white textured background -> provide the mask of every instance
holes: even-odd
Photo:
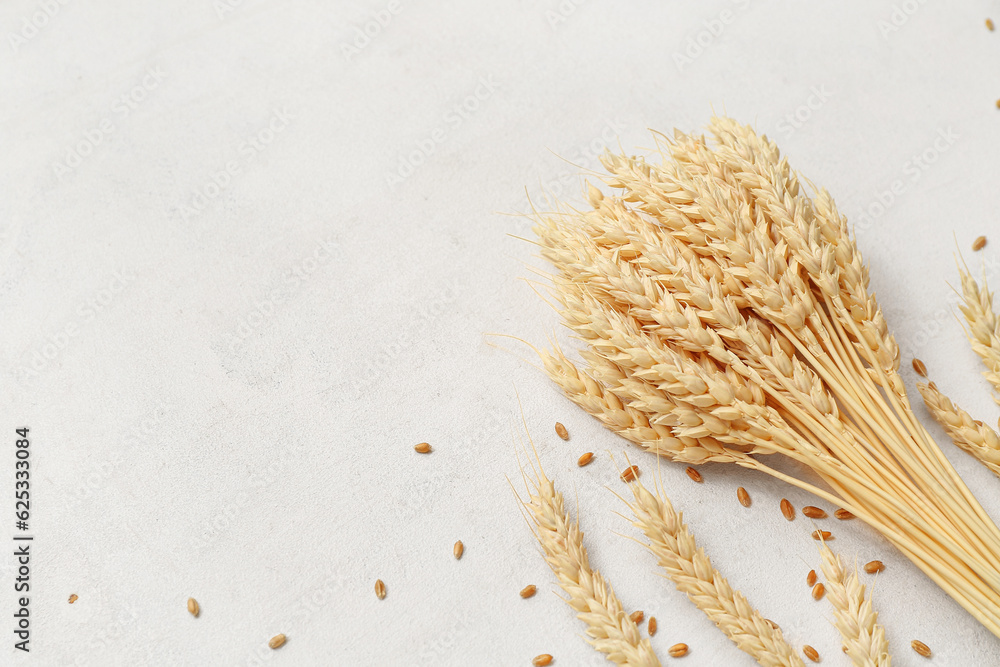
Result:
[[[593,168],[602,146],[650,147],[647,128],[696,130],[721,110],[774,137],[806,176],[827,187],[854,222],[877,290],[907,362],[918,353],[942,388],[977,416],[994,422],[998,413],[954,316],[955,248],[1000,283],[997,209],[1000,37],[982,24],[998,3],[889,2],[639,2],[528,0],[513,2],[130,1],[12,0],[0,4],[0,309],[2,544],[11,544],[14,428],[30,425],[34,459],[33,653],[16,656],[5,628],[0,661],[46,665],[527,665],[533,655],[549,651],[561,666],[602,664],[581,638],[582,626],[559,599],[507,482],[520,485],[514,445],[522,433],[515,390],[547,470],[579,508],[591,553],[628,607],[658,616],[657,651],[683,640],[693,648],[684,666],[752,664],[656,573],[650,556],[629,539],[609,454],[627,451],[648,471],[655,465],[572,406],[531,364],[529,349],[487,333],[507,333],[538,343],[559,330],[555,315],[522,280],[536,264],[523,219],[511,217],[548,192],[579,199],[578,167]],[[710,465],[697,486],[677,466],[663,464],[663,484],[716,564],[794,643],[815,645],[829,665],[844,664],[829,605],[812,601],[803,578],[818,559],[807,521],[785,522],[776,506],[784,494],[801,507],[808,497],[747,472]],[[1000,644],[864,525],[837,522],[835,546],[849,561],[881,558],[889,565],[874,590],[898,666],[929,664],[909,651],[910,638],[932,646],[935,666],[1000,665]],[[1000,481],[949,445],[935,428],[950,457],[993,514],[1000,517]],[[12,560],[5,545],[0,578],[0,628],[13,626]],[[352,53],[356,33],[379,14],[392,20]],[[755,499],[749,511],[737,505],[734,488],[743,484]],[[578,470],[574,460],[587,449],[599,452],[595,464]],[[967,249],[981,232],[995,238],[982,254]],[[426,440],[436,447],[432,456],[414,455],[412,444]],[[275,653],[264,642],[280,631],[290,640]],[[188,595],[202,602],[201,619],[186,614]],[[551,430],[558,418],[573,436],[564,444]],[[529,582],[541,591],[527,602],[516,595]],[[380,603],[372,591],[380,576],[390,592]],[[462,562],[450,556],[456,538],[467,544]]]

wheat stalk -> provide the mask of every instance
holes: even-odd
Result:
[[[802,667],[803,661],[784,639],[780,630],[774,627],[755,610],[741,593],[732,589],[728,582],[712,565],[710,560],[703,550],[698,548],[680,513],[676,512],[667,498],[659,492],[654,496],[637,480],[630,484],[634,501],[628,504],[634,516],[633,524],[642,531],[648,540],[648,548],[657,558],[668,578],[742,650],[766,667]]]
[[[994,400],[1000,403],[1000,320],[993,311],[993,297],[984,279],[982,289],[968,271],[960,267],[961,282],[963,302],[960,307],[968,326],[966,333],[973,349],[980,357],[987,368],[983,374],[993,386],[996,392]]]
[[[638,627],[625,613],[612,588],[598,571],[591,569],[579,524],[571,520],[564,507],[563,498],[539,465],[536,479],[532,480],[529,489],[529,499],[525,504],[534,527],[534,531],[549,566],[555,575],[559,585],[568,597],[566,601],[577,613],[577,617],[587,625],[588,642],[597,650],[605,654],[610,661],[618,664],[639,667],[658,667],[660,663],[653,651],[648,639],[641,638]]]
[[[841,559],[824,543],[821,548],[821,566],[825,579],[826,598],[833,604],[835,615],[835,624],[843,639],[847,654],[855,667],[890,667],[891,661],[884,630],[877,622],[877,613],[872,609],[871,600],[865,594],[865,586],[859,583],[857,572],[848,573],[843,566]]]
[[[565,324],[586,343],[579,366],[558,350],[541,355],[547,371],[568,396],[614,431],[654,452],[684,462],[722,461],[760,470],[838,504],[872,525],[991,631],[1000,636],[1000,532],[913,413],[899,371],[899,351],[875,298],[868,291],[868,274],[845,220],[825,190],[810,198],[774,143],[733,121],[716,118],[711,123],[714,147],[703,138],[676,133],[673,139],[658,138],[662,160],[655,163],[633,156],[605,154],[606,183],[617,195],[588,187],[589,210],[563,209],[536,215],[541,254],[555,267],[552,291]],[[782,455],[809,467],[825,483],[822,487],[765,465],[762,455]]]
[[[923,398],[925,404],[932,416],[945,430],[956,446],[972,455],[1000,477],[1000,435],[980,420],[975,420],[965,411],[958,407],[932,383],[918,383],[917,387]]]

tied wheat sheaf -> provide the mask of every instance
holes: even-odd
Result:
[[[541,353],[548,374],[571,399],[614,431],[656,454],[684,463],[728,462],[771,475],[845,508],[875,528],[990,631],[1000,637],[1000,532],[914,415],[898,370],[900,353],[874,296],[868,292],[868,273],[846,221],[825,189],[810,195],[772,141],[725,117],[711,120],[711,140],[678,132],[671,138],[656,134],[658,159],[609,154],[602,157],[607,194],[589,185],[587,211],[564,206],[535,216],[542,256],[554,266],[552,290],[565,324],[586,343],[576,364],[558,349]],[[810,468],[823,483],[797,478],[767,464],[765,455],[781,455]]]

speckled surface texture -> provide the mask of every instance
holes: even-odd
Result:
[[[536,260],[522,213],[550,192],[581,201],[578,168],[595,168],[603,146],[651,147],[647,128],[697,130],[716,109],[774,137],[802,174],[829,189],[852,221],[912,384],[909,358],[919,354],[939,386],[973,414],[993,424],[999,414],[954,316],[955,251],[1000,284],[997,165],[1000,35],[983,27],[995,3],[636,2],[548,0],[491,3],[208,0],[194,2],[13,0],[0,4],[0,388],[0,612],[6,619],[0,663],[50,665],[525,665],[538,653],[552,653],[558,667],[603,664],[582,639],[582,626],[559,599],[509,485],[522,489],[516,454],[524,433],[517,397],[546,469],[579,512],[593,558],[627,606],[659,619],[653,645],[663,659],[676,641],[691,645],[684,667],[753,664],[662,578],[621,517],[620,484],[609,456],[626,451],[649,472],[656,464],[573,407],[534,367],[530,349],[495,332],[539,343],[563,333],[552,310],[531,291]],[[819,559],[808,521],[785,522],[777,508],[783,495],[800,507],[811,499],[761,476],[719,466],[703,467],[704,485],[665,462],[662,483],[717,566],[795,643],[816,646],[826,665],[845,664],[829,605],[811,600],[804,578]],[[848,562],[886,561],[874,595],[899,667],[1000,665],[1000,643],[868,528],[834,521],[835,546]],[[23,424],[32,434],[32,651],[27,656],[13,650],[13,439]],[[993,516],[1000,516],[1000,481],[950,445],[936,426],[932,431]],[[914,637],[934,649],[930,663],[909,650]],[[982,253],[968,251],[980,233],[992,238]],[[748,510],[736,501],[741,484],[754,499]],[[185,611],[189,595],[200,601],[200,619]],[[266,642],[280,632],[289,640],[276,652]],[[597,452],[587,469],[575,465],[583,451]],[[557,419],[571,432],[566,443],[552,431]],[[530,582],[540,590],[530,601],[517,595]],[[377,577],[388,586],[384,601],[373,594]],[[429,456],[411,449],[423,440],[435,447]],[[451,553],[458,538],[466,545],[460,562]]]

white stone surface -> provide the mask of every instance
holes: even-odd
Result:
[[[655,464],[569,404],[531,363],[531,351],[497,332],[540,343],[559,329],[555,315],[523,280],[537,266],[521,212],[546,189],[579,198],[577,167],[593,168],[602,146],[649,147],[647,128],[694,130],[721,110],[773,136],[805,175],[832,191],[843,211],[859,224],[859,242],[906,362],[918,353],[940,386],[978,416],[993,422],[999,414],[953,314],[956,247],[998,279],[996,67],[1000,38],[982,25],[992,3],[591,2],[354,2],[10,0],[0,4],[0,138],[0,365],[2,381],[0,540],[11,543],[14,427],[30,425],[33,445],[32,652],[15,652],[9,628],[0,653],[9,665],[526,665],[536,653],[551,652],[560,666],[603,664],[555,589],[507,482],[521,488],[516,452],[523,431],[516,393],[545,467],[578,506],[593,558],[628,606],[658,616],[657,651],[681,640],[693,647],[685,667],[753,664],[661,578],[623,520],[610,453],[628,452],[649,470]],[[678,466],[662,465],[664,485],[719,568],[796,642],[816,646],[827,664],[843,664],[830,607],[809,599],[804,574],[818,562],[807,521],[785,522],[776,506],[783,495],[801,507],[809,498],[762,477],[715,465],[704,469],[705,485],[692,485]],[[889,565],[874,589],[898,665],[1000,665],[1000,643],[871,531],[855,522],[835,525],[837,549],[850,561],[880,558]],[[1000,512],[998,480],[967,457],[945,449],[994,516]],[[12,629],[12,557],[0,560],[0,612]],[[380,16],[385,24],[356,52],[349,51],[359,29]],[[912,637],[934,648],[933,664],[909,651]],[[981,232],[997,238],[980,254],[967,249]],[[754,496],[750,511],[735,502],[739,484]],[[412,444],[427,440],[436,448],[431,456],[414,455]],[[289,643],[273,653],[265,642],[281,631]],[[574,461],[586,449],[599,455],[582,471]],[[568,444],[551,431],[557,419],[571,430]],[[200,600],[200,619],[185,612],[189,595]],[[529,582],[540,588],[534,600],[516,595]],[[388,584],[384,602],[373,595],[376,577]],[[467,546],[460,563],[450,555],[457,538]],[[891,205],[875,206],[898,181]]]

